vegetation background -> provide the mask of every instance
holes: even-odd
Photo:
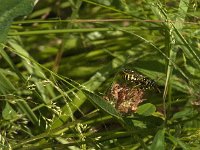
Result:
[[[0,0],[0,107],[0,149],[18,149],[22,150],[45,149],[157,149],[200,149],[200,118],[199,114],[200,98],[200,27],[200,11],[199,0],[182,0],[178,1],[172,0],[137,0],[133,1],[119,0],[42,0],[38,1],[30,0]],[[150,92],[146,101],[138,107],[137,111],[130,115],[122,115],[113,106],[103,99],[118,73],[125,68],[135,70],[153,80],[157,83],[160,92],[154,91]]]

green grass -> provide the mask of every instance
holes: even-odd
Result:
[[[200,5],[198,1],[181,0],[177,1],[148,1],[102,0],[71,0],[67,1],[61,0],[57,1],[53,0],[40,1],[34,6],[32,0],[27,1],[23,0],[14,2],[10,0],[4,1],[0,0],[0,49],[0,108],[1,112],[0,121],[0,149],[26,149],[30,150],[39,149],[150,149],[200,149],[200,125],[199,116],[200,92],[199,88],[200,80],[200,48],[199,19]],[[118,74],[125,68],[134,70],[156,82],[158,90],[146,91],[145,101],[138,106],[137,111],[128,115],[122,114],[104,99],[109,90],[118,79],[125,83]]]

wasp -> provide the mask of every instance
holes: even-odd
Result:
[[[145,99],[146,101],[146,97],[148,94],[148,89],[157,89],[157,85],[154,81],[143,75],[137,72],[132,70],[125,69],[121,71],[116,75],[115,80],[104,98],[106,100],[110,102],[120,113],[125,114],[134,113],[137,109],[140,103],[142,103]]]
[[[121,74],[122,74],[123,79],[127,81],[130,81],[134,86],[144,89],[150,89],[156,86],[156,83],[152,80],[145,76],[135,71],[127,69],[124,69]]]

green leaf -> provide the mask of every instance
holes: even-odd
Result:
[[[26,15],[32,11],[33,7],[34,0],[0,0],[0,53],[10,66],[18,75],[19,77],[23,79],[23,77],[16,67],[14,66],[12,61],[7,54],[3,49],[3,45],[2,45],[6,40],[7,35],[9,28],[11,24],[15,18],[21,16]]]
[[[90,101],[94,104],[99,108],[103,110],[113,116],[117,118],[120,118],[121,120],[121,116],[120,115],[114,107],[109,103],[104,100],[104,99],[97,95],[93,93],[86,90],[83,90],[84,93]]]
[[[0,43],[3,43],[5,41],[7,34],[7,33],[12,22],[14,18],[21,16],[27,15],[27,14],[31,12],[33,8],[34,0],[0,0],[0,33]]]
[[[178,112],[174,114],[171,120],[173,121],[177,119],[181,119],[189,117],[193,116],[191,115],[194,114],[194,110],[193,112],[192,108],[186,108],[184,109],[183,110]]]
[[[17,117],[17,113],[15,111],[10,105],[10,104],[6,102],[5,108],[3,109],[2,113],[2,117],[6,120],[11,120]]]
[[[149,103],[145,103],[147,104],[144,104],[138,107],[138,108],[136,112],[137,113],[144,116],[149,116],[153,114],[156,110],[156,108],[153,104]]]
[[[150,149],[153,150],[164,150],[165,149],[164,134],[165,133],[164,129],[160,130],[156,133],[156,134],[154,138],[153,142]]]

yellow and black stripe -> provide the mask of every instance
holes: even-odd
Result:
[[[153,87],[155,87],[155,82],[147,77],[139,73],[132,70],[124,69],[122,72],[122,76],[124,80],[129,81],[134,84],[134,85],[144,89],[149,89]]]

